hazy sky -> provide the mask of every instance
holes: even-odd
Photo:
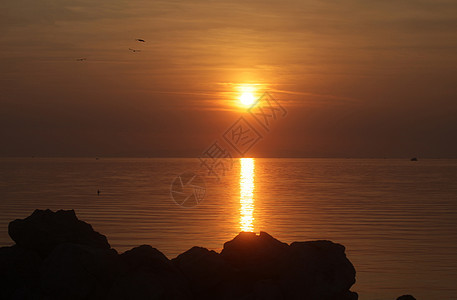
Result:
[[[0,156],[197,156],[225,131],[244,111],[238,103],[236,86],[256,83],[260,90],[269,90],[288,110],[288,116],[252,150],[251,156],[358,157],[457,157],[457,4],[456,0],[312,1],[177,1],[1,0],[0,5]],[[136,42],[136,38],[146,39],[146,43]],[[142,50],[134,54],[129,48]]]

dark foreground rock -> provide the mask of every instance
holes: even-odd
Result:
[[[91,225],[79,220],[73,210],[66,211],[62,210],[55,212],[48,210],[35,210],[30,216],[24,219],[18,219],[9,223],[8,232],[11,238],[18,246],[32,250],[45,257],[58,245],[65,243],[72,243],[89,246],[94,248],[105,249],[110,249],[110,246],[105,236],[93,230]]]
[[[403,295],[399,297],[398,296],[397,300],[416,300],[416,298],[415,298],[411,295]]]
[[[296,242],[289,245],[281,242],[264,232],[257,235],[253,233],[241,233],[226,244],[220,254],[201,247],[194,247],[171,260],[156,249],[144,244],[119,255],[108,243],[106,237],[94,231],[90,225],[77,219],[74,211],[63,211],[37,210],[26,219],[11,221],[8,232],[17,245],[0,248],[0,299],[247,299],[357,300],[358,296],[349,290],[355,282],[355,269],[346,256],[344,246],[328,241]]]

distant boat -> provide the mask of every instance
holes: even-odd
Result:
[[[411,161],[418,161],[418,158],[416,157],[414,157],[409,160]]]

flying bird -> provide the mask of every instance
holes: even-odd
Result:
[[[144,44],[145,40],[143,39],[136,39],[136,41],[141,42],[143,42]]]
[[[77,58],[76,61],[85,61],[88,59],[86,58]]]
[[[141,50],[129,48],[129,50],[135,53],[136,52],[141,52]]]

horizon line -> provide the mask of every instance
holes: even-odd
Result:
[[[418,160],[425,159],[457,159],[457,157],[441,157],[423,156],[425,157],[417,156],[401,156],[403,157],[395,156],[352,156],[354,157],[348,156],[259,156],[255,157],[251,156],[245,157],[233,157],[233,159],[248,158],[271,159],[406,159],[417,158]],[[114,155],[100,156],[74,156],[70,155],[68,156],[64,155],[60,156],[45,155],[27,156],[16,156],[12,155],[10,156],[0,156],[0,159],[5,159],[12,158],[10,159],[29,158],[31,159],[36,158],[77,158],[100,159],[105,158],[112,159],[116,158],[123,159],[155,159],[159,158],[178,159],[198,159],[200,156],[118,156]]]

